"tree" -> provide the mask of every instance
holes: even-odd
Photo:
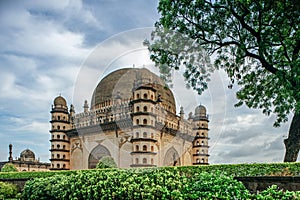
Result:
[[[105,156],[101,158],[98,163],[96,167],[97,169],[110,168],[116,168],[117,166],[114,160],[111,156]]]
[[[286,151],[284,162],[295,162],[299,153],[300,143],[300,61],[299,55],[300,45],[300,5],[298,0],[276,0],[272,1],[250,0],[160,0],[158,10],[161,15],[160,20],[156,22],[151,41],[144,41],[151,53],[151,58],[159,67],[161,72],[167,81],[171,79],[170,73],[173,69],[177,70],[182,67],[184,68],[184,76],[189,86],[196,90],[201,94],[207,87],[211,72],[218,69],[224,69],[230,79],[229,89],[235,84],[239,84],[240,88],[236,95],[238,100],[237,106],[246,105],[250,108],[260,108],[265,115],[276,114],[276,119],[273,126],[277,127],[282,123],[288,121],[288,115],[293,114],[288,138],[284,140]],[[214,64],[210,64],[209,57],[214,57]]]
[[[15,167],[16,166],[11,163],[7,163],[1,168],[1,172],[18,172],[17,168]]]

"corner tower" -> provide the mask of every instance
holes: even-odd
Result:
[[[50,129],[51,138],[50,143],[51,141],[51,150],[50,148],[51,156],[51,160],[50,158],[51,164],[51,170],[66,170],[70,169],[70,142],[68,137],[66,133],[71,127],[70,118],[70,114],[69,114],[66,100],[63,97],[59,96],[57,97],[56,97],[54,101],[54,105],[52,105],[51,116],[51,131]]]
[[[208,139],[209,141],[208,134],[208,121],[209,123],[208,117],[206,113],[206,109],[204,106],[200,105],[196,107],[195,111],[195,115],[193,118],[193,134],[195,137],[193,143],[193,165],[199,165],[208,164],[208,156],[209,158],[208,150],[209,146],[208,145]]]

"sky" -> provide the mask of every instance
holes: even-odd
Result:
[[[23,1],[16,1],[0,1],[0,120],[0,161],[6,161],[8,157],[8,145],[13,143],[13,158],[18,157],[22,151],[28,148],[34,151],[37,158],[44,162],[49,162],[50,154],[50,132],[50,111],[54,98],[61,94],[67,100],[68,105],[74,104],[76,113],[80,113],[85,99],[90,100],[93,91],[99,81],[106,75],[114,70],[126,67],[145,67],[157,73],[157,69],[153,65],[149,58],[149,53],[142,43],[145,39],[149,38],[155,22],[160,18],[156,9],[158,4],[158,0],[71,0],[57,0],[47,1],[33,0]],[[210,121],[209,128],[210,145],[209,160],[210,164],[229,163],[247,163],[282,162],[285,153],[283,141],[287,136],[291,119],[279,128],[272,127],[276,116],[266,116],[261,114],[261,110],[252,110],[244,106],[237,108],[233,106],[237,101],[235,94],[239,87],[235,86],[229,90],[227,86],[229,82],[224,72],[218,71],[212,75],[208,90],[199,96],[193,91],[186,88],[181,72],[174,72],[172,89],[177,102],[177,112],[180,106],[184,107],[186,117],[199,104],[206,106]]]

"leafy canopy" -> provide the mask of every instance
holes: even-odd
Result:
[[[105,156],[101,158],[98,163],[96,167],[97,169],[110,168],[116,168],[117,166],[117,165],[114,160],[111,156]]]
[[[151,58],[160,68],[161,72],[167,81],[171,80],[172,69],[178,70],[180,66],[185,68],[184,75],[188,84],[200,94],[207,88],[207,83],[210,79],[210,73],[217,69],[224,69],[230,78],[230,89],[235,82],[240,86],[237,95],[239,101],[236,106],[246,105],[250,108],[259,108],[266,114],[275,113],[277,117],[274,125],[279,126],[281,122],[287,122],[289,113],[293,112],[300,113],[300,60],[299,56],[300,44],[300,33],[299,29],[300,15],[300,4],[292,0],[287,1],[281,0],[268,1],[254,0],[216,0],[212,1],[204,0],[160,0],[158,8],[161,18],[155,25],[156,29],[152,33],[152,41],[144,41],[151,53]],[[214,58],[214,64],[210,63],[209,57]]]
[[[11,163],[7,163],[2,167],[1,172],[18,172],[17,168],[15,167],[16,166]]]

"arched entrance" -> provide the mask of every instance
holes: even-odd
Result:
[[[111,156],[111,155],[108,149],[104,146],[99,144],[99,145],[94,148],[91,152],[89,156],[88,163],[88,168],[91,169],[96,168],[97,165],[100,159],[105,156]]]
[[[180,158],[178,153],[174,147],[171,147],[166,153],[164,159],[164,166],[176,166],[180,165]]]

